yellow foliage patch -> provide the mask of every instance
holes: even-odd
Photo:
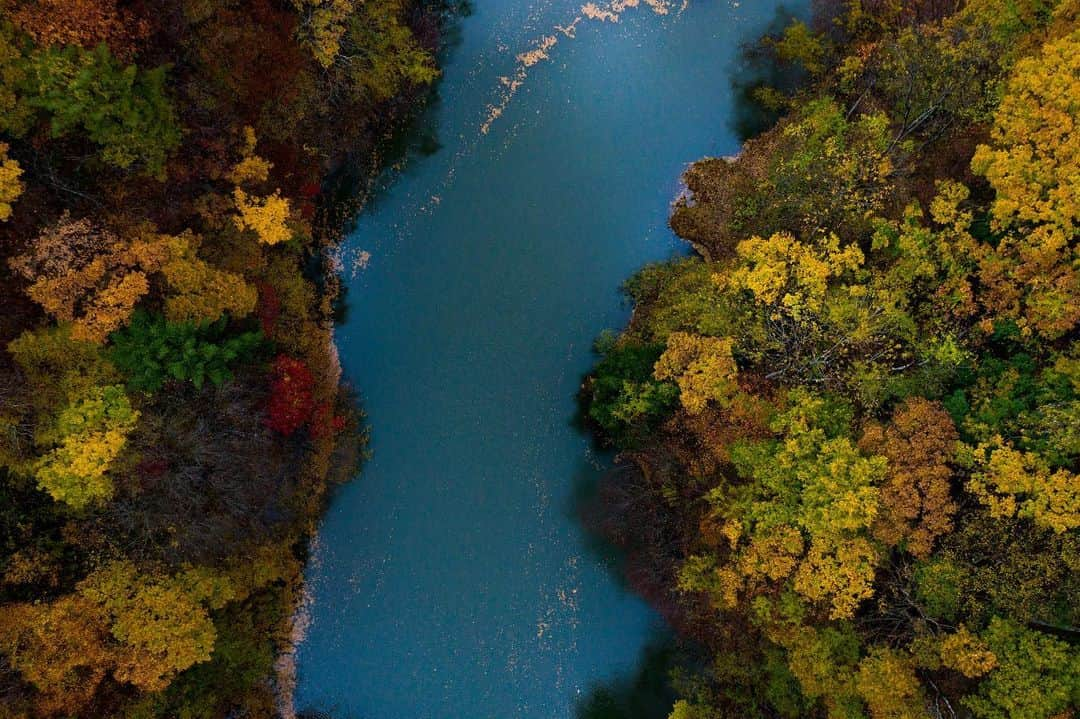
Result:
[[[252,230],[262,242],[271,246],[291,239],[293,233],[288,226],[291,213],[289,200],[280,195],[280,191],[276,191],[271,195],[261,198],[249,195],[239,188],[235,188],[233,194],[239,215],[234,218],[236,225],[242,230]]]
[[[24,188],[19,178],[22,174],[22,169],[17,161],[8,157],[7,153],[9,148],[8,144],[0,143],[0,221],[4,221],[10,218],[12,211],[11,203],[15,201],[22,193]]]

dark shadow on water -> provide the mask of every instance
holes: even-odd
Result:
[[[666,633],[657,633],[643,649],[637,665],[630,673],[592,686],[574,708],[574,719],[667,719],[677,697],[672,687],[670,678],[673,670],[686,665],[686,660],[673,637]],[[305,707],[297,713],[297,719],[365,719],[364,715],[345,711],[336,706],[322,707]]]
[[[365,148],[363,152],[342,162],[327,179],[324,184],[318,223],[333,228],[342,227],[344,236],[354,232],[359,214],[372,210],[399,176],[408,169],[413,159],[429,157],[440,151],[443,146],[438,137],[437,121],[441,108],[441,76],[425,90],[404,98],[404,106],[396,108],[401,119],[374,141],[374,148]],[[417,6],[412,22],[413,30],[427,46],[433,47],[438,65],[444,68],[461,42],[460,20],[472,14],[473,8],[469,0],[430,0]]]
[[[613,581],[623,592],[633,592],[626,579],[624,556],[619,548],[607,539],[599,529],[595,520],[601,477],[597,469],[588,458],[582,456],[572,479],[570,495],[563,513],[581,526],[581,540],[583,552],[592,560],[605,568]],[[611,457],[609,453],[597,457],[609,465]]]
[[[676,698],[670,682],[671,670],[680,665],[680,655],[671,636],[657,636],[643,650],[638,666],[633,672],[617,679],[594,686],[575,708],[575,719],[667,719]]]
[[[774,55],[761,41],[764,36],[779,37],[787,25],[796,19],[808,21],[810,13],[808,7],[797,12],[782,6],[777,9],[771,22],[754,36],[745,39],[731,75],[735,101],[729,126],[741,141],[746,141],[774,125],[781,116],[780,112],[763,106],[754,96],[755,90],[766,86],[778,89],[785,94],[790,94],[807,82],[807,74],[799,68],[785,67],[778,63]]]
[[[334,297],[331,309],[332,313],[332,320],[335,326],[342,326],[347,323],[350,306],[348,302],[349,286],[347,282],[341,282],[338,287],[336,296]]]

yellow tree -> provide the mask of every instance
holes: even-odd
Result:
[[[983,676],[997,666],[997,658],[983,639],[972,634],[965,626],[961,625],[956,631],[941,638],[940,643],[940,656],[943,665],[947,667],[958,671],[968,678],[977,678]]]
[[[1077,268],[1077,231],[1080,226],[1080,76],[1080,30],[1046,44],[1038,54],[1017,63],[994,121],[992,144],[979,146],[972,161],[973,170],[986,176],[996,192],[992,210],[997,229],[1008,234],[982,264],[981,279],[988,289],[985,300],[993,312],[1018,318],[1045,337],[1056,339],[1080,322],[1080,272]]]
[[[76,592],[51,601],[8,605],[0,616],[0,651],[21,675],[41,692],[37,707],[43,717],[60,711],[66,716],[90,699],[106,674],[147,691],[162,691],[179,672],[210,658],[217,634],[209,613],[240,597],[229,575],[209,568],[187,568],[173,575],[141,572],[129,561],[113,561],[94,570],[76,586]]]
[[[968,489],[988,507],[992,516],[999,517],[1021,516],[1031,518],[1037,525],[1050,528],[1059,534],[1080,527],[1080,477],[1066,469],[1052,470],[1039,454],[1016,450],[999,436],[978,447],[974,453],[975,470],[968,484]]]
[[[193,581],[183,573],[174,577],[142,574],[129,562],[113,562],[93,572],[78,587],[80,595],[99,606],[104,613],[111,635],[116,641],[114,676],[120,681],[129,682],[142,689],[154,691],[163,689],[177,673],[210,658],[216,638],[216,631],[206,606],[221,607],[231,596],[226,588],[215,582]]]
[[[749,291],[758,303],[771,307],[776,315],[784,312],[798,319],[807,314],[821,312],[831,280],[862,266],[865,257],[856,245],[840,246],[839,238],[832,234],[813,244],[804,243],[787,233],[775,233],[767,239],[756,237],[740,242],[736,249],[740,263],[726,278],[718,275],[718,281],[725,282],[732,289]]]
[[[864,456],[846,435],[831,436],[834,410],[826,401],[800,390],[790,392],[787,410],[772,424],[777,440],[745,444],[733,449],[732,460],[745,482],[731,492],[718,492],[713,495],[715,515],[727,519],[723,532],[732,548],[728,559],[712,573],[698,571],[716,560],[693,559],[683,577],[684,589],[694,589],[695,579],[704,580],[721,605],[731,606],[743,590],[753,595],[788,584],[800,597],[825,606],[831,619],[851,618],[862,601],[872,596],[875,572],[882,553],[868,535],[879,509],[878,487],[887,473],[887,460],[880,456]]]
[[[928,719],[923,688],[915,672],[915,663],[912,657],[891,649],[879,648],[874,650],[860,662],[855,679],[856,690],[866,703],[872,719]]]
[[[257,290],[240,275],[213,267],[198,256],[199,238],[188,231],[177,236],[151,235],[148,246],[157,249],[165,258],[160,265],[160,272],[168,288],[165,298],[165,316],[173,322],[215,320],[227,312],[234,318],[242,318],[253,311],[257,301]]]
[[[110,465],[124,447],[128,435],[134,427],[139,415],[131,406],[121,386],[115,385],[91,389],[85,397],[63,410],[57,421],[57,433],[60,438],[59,446],[49,452],[37,462],[35,474],[39,486],[57,500],[79,510],[112,497],[114,488],[109,472]]]
[[[10,218],[12,211],[11,205],[22,193],[24,188],[19,178],[22,174],[22,169],[17,161],[8,157],[8,145],[0,141],[0,221],[5,221]]]
[[[1080,219],[1080,137],[1075,131],[1080,111],[1080,29],[1044,46],[1040,53],[1017,63],[995,118],[991,146],[979,145],[972,162],[974,169],[987,177],[997,194],[991,210],[1001,228],[1017,222],[1049,224],[1064,231],[1074,230]]]
[[[145,260],[130,251],[131,247],[111,232],[97,226],[88,219],[72,220],[66,214],[59,222],[45,230],[34,242],[30,252],[10,260],[11,267],[31,282],[27,290],[28,295],[59,322],[72,322],[72,338],[99,342],[125,322],[138,302],[150,289]]]
[[[41,693],[36,707],[42,717],[58,712],[71,713],[90,700],[97,686],[104,677],[112,661],[104,615],[99,606],[75,593],[52,602],[8,604],[0,614],[0,650],[12,667]]]
[[[226,310],[239,318],[253,311],[257,292],[238,275],[212,267],[197,256],[198,239],[188,231],[177,236],[157,234],[149,225],[135,230],[130,237],[122,238],[86,219],[72,220],[65,215],[58,223],[47,229],[37,238],[31,251],[10,260],[11,267],[29,281],[28,295],[59,322],[71,322],[71,338],[101,343],[112,332],[127,324],[138,302],[147,295],[157,278],[164,280],[166,313],[175,320],[215,320]]]
[[[294,234],[289,226],[291,210],[288,198],[282,197],[279,190],[263,198],[251,195],[236,187],[233,193],[234,200],[239,214],[233,219],[240,230],[252,230],[261,242],[271,246],[291,239]]]
[[[680,390],[680,401],[689,414],[700,414],[709,402],[714,401],[723,405],[737,390],[736,380],[737,368],[732,353],[732,341],[726,338],[704,337],[682,332],[675,332],[668,336],[666,349],[654,365],[654,377],[658,380],[675,380]]]
[[[337,59],[341,51],[342,39],[349,27],[349,22],[360,3],[355,0],[292,0],[293,5],[302,18],[300,32],[301,37],[319,64],[324,68],[330,67]]]
[[[266,181],[273,166],[270,162],[254,153],[257,142],[257,138],[254,128],[246,125],[243,129],[243,144],[240,150],[241,158],[228,175],[228,179],[237,186],[242,185],[260,183]]]

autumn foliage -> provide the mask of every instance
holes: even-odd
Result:
[[[302,361],[285,355],[280,355],[274,360],[270,394],[267,410],[267,423],[270,428],[286,436],[291,435],[308,422],[315,407],[312,391],[314,380],[310,371]]]
[[[327,179],[346,156],[365,172],[376,170],[375,144],[435,77],[433,46],[413,32],[412,25],[432,26],[434,11],[396,0],[271,2],[267,0],[130,2],[114,0],[0,0],[0,428],[0,717],[261,717],[275,714],[274,657],[286,647],[302,568],[299,559],[330,482],[351,478],[363,453],[364,432],[341,388],[331,332],[336,279],[318,262],[337,239],[356,202]]]
[[[670,716],[838,719],[1062,719],[1080,708],[1080,574],[1080,308],[1077,128],[1080,124],[1080,14],[1074,2],[973,0],[965,3],[823,2],[813,22],[793,21],[758,50],[800,83],[756,87],[750,94],[782,117],[731,158],[701,160],[685,173],[689,194],[676,203],[671,223],[702,255],[644,268],[627,286],[636,310],[625,332],[598,341],[602,357],[583,386],[582,404],[601,438],[622,452],[627,465],[604,486],[603,530],[629,551],[630,574],[682,633],[692,660],[673,675],[681,697]]]

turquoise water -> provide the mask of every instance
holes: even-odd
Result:
[[[319,533],[309,571],[310,625],[299,651],[298,706],[369,719],[571,718],[574,706],[596,685],[632,673],[648,639],[663,628],[656,614],[624,589],[593,550],[575,514],[574,494],[600,476],[608,462],[573,425],[574,394],[592,362],[591,341],[602,329],[622,326],[628,311],[617,289],[640,265],[684,251],[665,225],[683,164],[700,156],[736,153],[731,79],[738,71],[738,45],[757,36],[775,19],[779,3],[762,0],[695,2],[659,13],[645,3],[633,8],[598,7],[620,15],[617,22],[586,17],[577,2],[478,0],[472,15],[459,22],[460,40],[448,52],[438,99],[428,119],[439,149],[415,156],[389,176],[343,249],[350,312],[337,337],[345,373],[361,389],[373,428],[373,456],[360,478],[337,494]]]

